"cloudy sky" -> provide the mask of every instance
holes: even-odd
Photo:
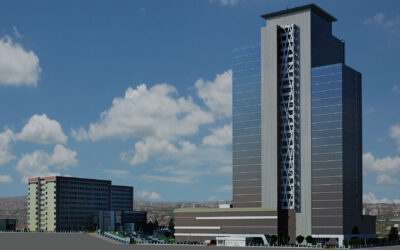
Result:
[[[231,119],[232,49],[260,43],[260,29],[264,24],[261,14],[309,3],[309,1],[251,0],[111,1],[34,1],[4,0],[0,9],[0,197],[26,194],[26,179],[33,176],[64,175],[92,178],[110,179],[116,184],[134,186],[136,197],[152,200],[231,200]],[[400,81],[398,77],[400,66],[400,3],[396,1],[326,1],[315,2],[339,19],[333,27],[334,35],[346,41],[346,63],[363,73],[363,123],[364,199],[369,202],[400,202]]]

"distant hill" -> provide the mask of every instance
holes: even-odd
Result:
[[[17,219],[17,229],[22,229],[27,227],[27,196],[15,196],[17,197],[12,197],[0,198],[0,218],[15,219]]]
[[[169,220],[173,215],[173,209],[184,207],[216,207],[218,202],[169,202],[165,201],[153,202],[139,199],[135,199],[134,204],[134,210],[144,210],[148,212],[148,221],[153,221],[157,219],[160,225],[168,225]],[[27,196],[18,196],[14,197],[10,197],[0,198],[0,218],[17,219],[17,229],[27,228]]]

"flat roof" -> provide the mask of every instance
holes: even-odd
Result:
[[[337,19],[333,16],[319,7],[315,4],[307,4],[309,5],[305,5],[293,8],[290,8],[283,10],[263,15],[261,17],[265,19],[269,19],[269,18],[278,16],[292,13],[300,11],[309,9],[314,12],[328,21],[333,22],[337,21]]]
[[[273,208],[252,207],[250,208],[182,208],[176,209],[173,211],[179,213],[186,212],[184,213],[199,212],[244,212],[263,211],[277,211],[277,210]]]
[[[45,180],[46,181],[54,181],[58,179],[63,179],[79,181],[102,182],[106,182],[111,183],[111,180],[96,179],[88,178],[71,177],[67,176],[49,176],[45,177],[42,177],[28,178],[28,182],[31,183],[37,182]]]

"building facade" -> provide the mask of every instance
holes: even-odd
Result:
[[[114,231],[130,232],[143,231],[147,223],[147,211],[98,211],[94,217],[95,229],[105,232],[116,232]]]
[[[232,84],[233,106],[232,120],[233,124],[233,142],[232,146],[233,156],[232,162],[233,166],[233,203],[235,208],[246,207],[261,207],[261,104],[261,58],[259,46],[252,46],[240,49],[233,50],[233,80]]]
[[[15,219],[0,219],[0,231],[15,231],[16,229],[17,220]]]
[[[234,51],[233,87],[233,208],[264,208],[275,212],[277,216],[277,226],[276,231],[278,235],[288,235],[293,243],[297,235],[312,236],[324,242],[334,238],[340,245],[343,239],[353,237],[353,232],[359,232],[364,237],[375,237],[375,217],[362,216],[362,117],[361,74],[345,64],[344,42],[332,35],[332,23],[337,19],[316,5],[312,4],[267,14],[262,16],[266,21],[266,26],[261,28],[261,47],[254,46]],[[197,235],[189,230],[190,226],[179,224],[186,227],[186,231],[177,230],[179,236]],[[246,234],[255,231],[250,227],[244,227],[242,233]],[[221,231],[214,231],[214,236],[218,238]],[[176,216],[182,216],[178,209]],[[254,216],[251,212],[246,216]]]
[[[133,199],[134,195],[133,187],[129,186],[122,186],[112,185],[111,188],[111,210],[118,211],[132,211],[133,207]]]
[[[129,201],[133,200],[133,187],[124,187],[120,186],[112,192],[113,188],[111,181],[57,176],[52,177],[38,178],[30,178],[28,181],[28,229],[31,231],[65,231],[94,230],[93,216],[98,211],[115,209],[118,210],[133,210],[133,202],[131,205],[125,204],[118,206],[119,202],[112,206],[112,194],[114,193],[118,200],[125,198]],[[130,189],[132,192],[125,192]]]

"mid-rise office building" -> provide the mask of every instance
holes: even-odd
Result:
[[[58,176],[53,177],[37,178],[30,178],[28,181],[28,229],[31,231],[62,231],[95,230],[94,226],[93,217],[97,211],[112,210],[133,210],[133,187],[116,186],[114,189],[110,180],[102,180],[78,178]],[[120,201],[124,200],[131,202],[130,205]],[[112,204],[114,194],[116,203]]]
[[[334,238],[341,245],[343,239],[353,237],[355,232],[359,232],[358,237],[375,237],[375,217],[362,215],[362,117],[361,74],[345,64],[344,41],[332,36],[332,23],[338,19],[313,4],[262,15],[267,25],[261,29],[261,47],[254,46],[234,51],[233,88],[233,208],[217,214],[211,210],[212,216],[205,216],[206,210],[202,211],[201,216],[181,210],[176,210],[177,240],[195,239],[200,240],[231,236],[239,233],[243,235],[266,234],[288,235],[293,243],[297,235],[311,236],[324,242]],[[273,215],[259,217],[260,215],[254,213],[254,208],[269,210]],[[244,225],[233,234],[230,224]],[[240,215],[234,216],[235,211],[241,211]],[[228,213],[230,223],[225,222]]]

